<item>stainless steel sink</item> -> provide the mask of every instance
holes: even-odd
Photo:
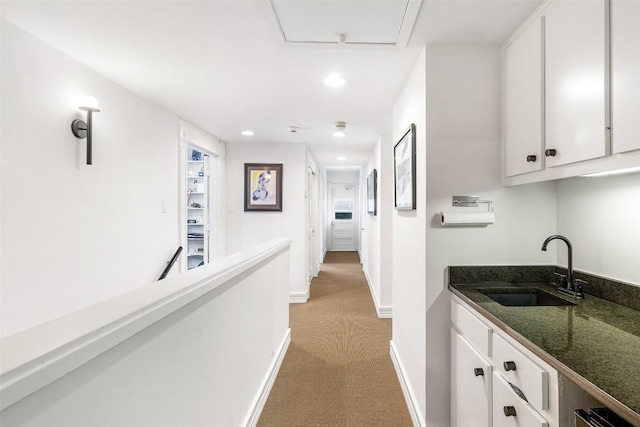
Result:
[[[481,290],[483,294],[504,306],[568,306],[577,305],[573,303],[538,289],[512,289],[506,290],[493,289],[489,290]]]

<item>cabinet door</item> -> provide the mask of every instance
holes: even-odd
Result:
[[[556,0],[549,3],[545,13],[545,148],[555,150],[555,155],[546,157],[546,168],[600,157],[610,154],[607,145],[606,95],[607,77],[605,72],[607,50],[606,23],[608,0]]]
[[[511,176],[541,170],[543,166],[542,150],[543,125],[542,120],[543,92],[542,88],[543,68],[542,31],[543,19],[539,17],[530,22],[504,49],[504,123],[505,167],[506,175]]]
[[[541,416],[524,400],[519,397],[514,391],[510,385],[497,371],[493,376],[493,427],[548,427],[549,425],[545,419]]]
[[[451,333],[452,366],[451,373],[451,418],[453,427],[479,426],[491,426],[491,366],[471,345],[465,338],[452,328]]]
[[[638,113],[640,109],[640,1],[611,0],[611,79],[612,93],[611,97],[612,107],[612,148],[614,153],[620,153],[640,149],[640,117]]]

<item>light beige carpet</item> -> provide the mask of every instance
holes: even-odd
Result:
[[[389,353],[389,342],[391,338],[391,320],[377,318],[371,295],[356,252],[329,252],[318,277],[312,281],[310,299],[306,304],[290,304],[290,321],[292,340],[274,385],[258,423],[259,427],[332,426],[413,426]]]

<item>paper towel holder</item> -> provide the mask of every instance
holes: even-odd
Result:
[[[477,207],[481,203],[486,203],[488,206],[488,212],[493,212],[493,202],[490,200],[479,200],[479,196],[452,196],[452,206],[457,207]]]

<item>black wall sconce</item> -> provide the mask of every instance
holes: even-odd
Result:
[[[87,148],[86,152],[87,156],[86,165],[92,165],[92,113],[100,111],[98,102],[94,97],[86,96],[82,98],[79,109],[83,111],[87,111],[87,122],[78,119],[74,119],[70,127],[75,137],[82,139],[87,138]]]

